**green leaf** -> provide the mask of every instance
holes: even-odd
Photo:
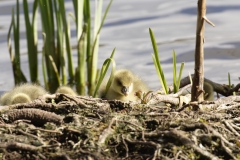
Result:
[[[23,0],[24,16],[25,20],[26,34],[27,40],[28,54],[29,68],[30,72],[30,76],[31,82],[38,83],[38,60],[37,41],[37,17],[36,19],[37,13],[37,8],[38,0],[36,0],[34,1],[33,12],[32,24],[31,24],[29,16],[28,3],[28,1],[27,0]]]
[[[113,0],[111,0],[108,5],[106,9],[100,25],[94,38],[93,44],[92,46],[91,53],[88,57],[90,58],[89,64],[90,63],[88,68],[90,69],[89,73],[88,73],[90,77],[89,82],[90,83],[89,88],[89,92],[90,96],[92,93],[91,93],[95,85],[95,83],[97,72],[97,61],[98,57],[97,52],[98,54],[98,49],[99,35],[102,27],[106,18],[107,14],[109,10]],[[95,21],[99,21],[101,20],[97,20]],[[101,18],[99,17],[98,17],[99,19]],[[100,3],[101,5],[101,2]],[[101,6],[100,7],[101,9]]]
[[[59,70],[60,61],[59,54],[57,50],[57,46],[55,44],[55,26],[54,21],[55,23],[54,16],[54,12],[53,1],[45,0],[39,0],[39,5],[41,16],[42,28],[42,32],[46,34],[46,41],[44,49],[45,55],[46,66],[48,79],[48,84],[50,93],[54,93],[57,88],[58,88],[60,84],[59,77],[59,73],[57,73],[55,72]],[[60,1],[56,0],[55,0],[56,3]],[[51,61],[49,57],[53,58],[52,59],[52,61]],[[55,68],[56,66],[57,70]]]
[[[176,54],[174,50],[173,51],[172,55],[173,57],[173,78],[174,92],[175,94],[178,90],[178,86],[177,88],[178,85],[177,84],[177,73],[176,69],[177,71],[176,66]]]
[[[77,92],[81,95],[85,95],[86,75],[85,77],[86,71],[86,44],[87,32],[88,28],[87,24],[85,24],[83,30],[82,34],[78,42],[78,66],[76,70],[76,88]]]
[[[49,86],[47,80],[47,76],[46,65],[44,60],[45,56],[45,52],[46,38],[46,34],[45,33],[41,34],[43,35],[43,44],[42,59],[42,68],[43,74],[44,84],[46,89],[49,90]]]
[[[152,32],[151,28],[149,28],[149,31],[152,44],[154,52],[154,54],[152,56],[155,67],[159,77],[160,82],[164,90],[165,94],[168,94],[168,88],[164,74],[160,63],[160,58],[159,58],[157,46],[153,31]]]
[[[178,91],[180,87],[181,78],[182,76],[182,72],[184,67],[184,63],[181,63],[180,72],[179,72],[177,85]]]
[[[180,85],[182,74],[183,69],[184,67],[184,63],[181,63],[180,72],[179,70],[179,74],[177,77],[177,73],[176,60],[176,53],[173,49],[173,81],[174,89],[174,93],[178,92]]]
[[[113,49],[115,50],[113,50],[111,55],[110,58],[106,59],[103,64],[101,70],[99,78],[94,92],[94,97],[96,97],[98,90],[106,74],[109,67],[110,63],[112,63],[112,68],[109,80],[108,81],[106,86],[106,90],[105,94],[107,93],[111,85],[113,79],[114,71],[115,73],[116,64],[113,58],[114,56],[114,55],[116,48]]]

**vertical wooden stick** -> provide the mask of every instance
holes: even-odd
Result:
[[[193,84],[191,93],[192,95],[191,97],[192,101],[196,101],[200,102],[204,100],[203,84],[204,80],[204,38],[204,19],[206,12],[206,0],[198,0],[198,12],[197,21],[196,38],[195,57],[195,67],[194,71],[195,71],[193,80]]]

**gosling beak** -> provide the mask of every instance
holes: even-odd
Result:
[[[121,90],[122,93],[126,96],[128,96],[130,92],[129,89],[129,87],[123,86]]]

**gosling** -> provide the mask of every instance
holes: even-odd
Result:
[[[69,86],[64,85],[62,86],[61,86],[57,89],[55,93],[59,93],[68,94],[73,96],[77,96],[78,94]]]
[[[213,87],[209,82],[205,81],[204,82],[204,100],[211,101],[215,100],[214,99],[214,88]]]
[[[107,93],[105,93],[106,91],[106,83],[103,84],[100,88],[99,96],[102,98],[108,99],[109,100],[113,100],[115,99],[127,102],[130,101],[137,101],[138,99],[137,95],[136,97],[136,92],[140,91],[145,93],[149,91],[148,87],[147,86],[140,78],[135,75],[130,71],[126,69],[123,69],[115,71],[112,83]]]
[[[26,83],[26,84],[19,85],[15,87],[15,88],[10,91],[3,94],[0,98],[0,104],[5,105],[11,105],[19,103],[26,103],[36,99],[40,96],[41,96],[48,93],[47,92],[43,87],[39,86],[40,85]]]

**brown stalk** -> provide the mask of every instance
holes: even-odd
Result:
[[[206,0],[199,0],[198,3],[198,12],[197,21],[196,38],[195,57],[195,63],[193,83],[192,92],[191,90],[192,96],[191,101],[200,101],[200,102],[204,100],[203,88],[204,74],[204,48],[203,50],[204,42],[204,21],[205,21],[203,17],[206,17]]]

